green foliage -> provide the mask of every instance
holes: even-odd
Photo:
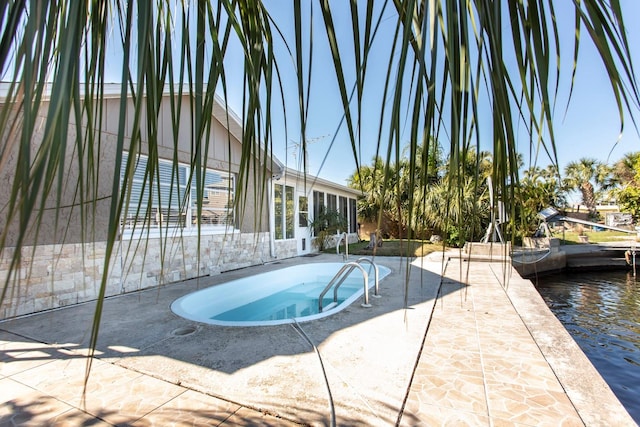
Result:
[[[490,154],[482,151],[478,156],[474,150],[468,150],[458,163],[452,163],[451,157],[445,161],[439,157],[441,152],[434,140],[429,155],[423,163],[423,150],[417,150],[418,164],[423,165],[412,172],[411,162],[410,158],[404,157],[389,167],[392,171],[389,177],[383,172],[384,167],[381,159],[374,159],[372,166],[363,166],[350,177],[349,184],[364,191],[366,196],[359,200],[359,215],[365,219],[395,224],[388,229],[381,230],[384,235],[423,238],[429,237],[434,232],[444,235],[445,240],[457,246],[468,240],[480,238],[489,219],[488,202],[485,179],[491,173],[492,163]],[[478,167],[483,180],[479,185],[472,173]],[[465,181],[461,186],[459,180]]]
[[[321,251],[330,246],[335,235],[339,233],[347,230],[347,218],[336,210],[323,209],[314,220],[309,223],[309,227],[313,230],[314,237],[313,242],[314,247]]]
[[[561,208],[566,205],[566,191],[562,184],[556,167],[551,166],[544,169],[536,167],[527,169],[524,173],[523,177],[516,189],[517,199],[516,210],[517,214],[515,236],[518,240],[524,237],[530,236],[537,230],[540,220],[536,214],[547,207]]]
[[[640,218],[640,152],[628,154],[618,162],[615,169],[616,176],[622,187],[616,190],[614,194],[620,207],[623,212],[631,213],[636,223]]]
[[[459,227],[450,226],[446,232],[446,237],[445,241],[448,247],[449,246],[458,248],[463,246],[465,242],[465,238],[463,236]]]
[[[618,192],[618,202],[622,210],[625,212],[631,213],[635,223],[640,219],[640,187],[633,185],[635,186],[628,186],[624,188]]]
[[[463,184],[458,184],[453,176],[449,180],[445,180],[433,185],[425,195],[422,214],[423,220],[428,222],[443,238],[451,246],[460,246],[466,241],[472,241],[480,238],[489,221],[489,208],[488,193],[485,185],[477,186],[472,178],[467,178]]]
[[[568,190],[576,190],[580,192],[582,196],[582,203],[588,208],[591,219],[597,219],[597,214],[596,207],[599,197],[597,197],[610,188],[613,183],[611,179],[612,169],[607,165],[595,159],[585,158],[581,158],[579,161],[570,162],[564,169],[565,177],[563,184]]]
[[[635,238],[635,233],[626,233],[608,230],[600,231],[587,231],[583,229],[582,232],[576,231],[556,232],[552,236],[561,239],[561,244],[582,244],[585,242],[579,238],[581,236],[587,236],[589,243],[618,242],[634,240]]]
[[[640,218],[640,187],[636,186],[627,186],[618,193],[618,201],[619,205],[624,212],[631,213],[634,219],[634,222],[637,222]]]
[[[372,166],[364,165],[357,170],[347,179],[348,185],[352,188],[362,191],[364,196],[358,200],[358,216],[367,221],[377,221],[381,212],[389,210],[392,205],[393,191],[389,186],[385,186],[385,181],[389,179],[392,171],[383,161],[379,156],[372,160]]]

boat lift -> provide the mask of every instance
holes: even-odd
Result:
[[[538,213],[538,217],[544,222],[540,225],[543,225],[545,234],[550,238],[551,234],[548,226],[548,222],[558,222],[560,221],[569,222],[596,227],[632,234],[636,234],[636,238],[640,238],[640,227],[635,227],[635,230],[631,230],[588,221],[561,215],[559,211],[552,207],[547,207]],[[625,259],[628,264],[633,266],[633,275],[636,276],[636,264],[635,260],[636,256],[636,239],[632,243],[631,248],[625,252]]]
[[[640,227],[636,227],[635,230],[630,230],[621,228],[579,219],[561,215],[559,211],[552,207],[547,207],[538,213],[538,217],[542,220],[547,227],[547,232],[548,230],[547,222],[555,222],[562,221],[575,223],[613,230],[614,231],[622,232],[639,235],[640,233]]]

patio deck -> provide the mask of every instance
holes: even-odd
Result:
[[[331,425],[333,418],[338,426],[373,425],[573,426],[636,425],[562,326],[548,310],[530,282],[520,278],[507,262],[469,262],[439,253],[409,264],[397,258],[379,258],[375,261],[392,269],[392,274],[380,283],[382,299],[370,299],[374,307],[366,309],[355,304],[328,318],[300,324],[304,334],[291,325],[239,328],[198,324],[174,315],[168,307],[173,300],[193,290],[297,263],[335,261],[334,255],[292,259],[106,299],[95,357],[86,387],[84,380],[91,323],[95,305],[91,303],[0,322],[0,425],[128,425],[132,426],[257,425]],[[410,268],[408,308],[404,309],[406,269]],[[304,339],[306,333],[318,352]]]

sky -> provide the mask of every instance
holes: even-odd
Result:
[[[565,59],[562,65],[561,87],[554,115],[558,160],[561,170],[568,163],[586,157],[612,163],[633,151],[640,151],[640,139],[627,112],[625,132],[620,137],[620,124],[617,110],[605,70],[589,40],[582,43],[574,89],[571,102],[566,110],[571,73],[573,25],[572,1],[561,0],[556,2],[561,37],[568,43],[561,47],[561,53]],[[345,127],[340,127],[342,106],[324,30],[320,9],[314,1],[314,53],[308,129],[308,173],[342,184],[355,170],[356,165]],[[358,154],[364,164],[369,164],[375,153],[379,121],[379,113],[387,63],[384,58],[395,27],[395,11],[392,7],[384,16],[375,48],[384,53],[372,56],[365,88],[366,94],[361,133],[363,151]],[[280,59],[280,68],[282,72],[288,128],[285,133],[283,115],[276,115],[273,121],[274,137],[274,153],[282,162],[295,169],[302,169],[300,152],[295,148],[300,139],[297,104],[297,91],[292,61],[281,44],[275,47]],[[242,56],[238,50],[227,58],[228,106],[240,116],[242,108]],[[635,65],[640,67],[640,26],[636,25],[633,18],[640,16],[640,2],[636,0],[621,0],[626,19],[629,40],[632,44],[632,54]],[[293,13],[291,3],[284,3],[280,0],[265,0],[284,35],[293,43]],[[543,153],[537,160],[528,158],[529,138],[524,128],[520,126],[517,145],[528,167],[534,163],[543,168],[551,162]],[[352,38],[349,13],[345,12],[333,15],[340,43]],[[491,126],[491,116],[481,113],[480,128]],[[353,67],[353,55],[344,55],[344,68]],[[310,2],[302,2],[303,10],[308,11]],[[333,2],[331,7],[337,9],[341,3]],[[444,147],[448,147],[448,141],[440,141]],[[634,109],[633,114],[640,119],[640,114]]]
[[[569,61],[562,64],[563,70],[562,83],[554,115],[559,164],[562,169],[567,163],[588,157],[611,163],[621,158],[627,153],[640,150],[640,139],[627,112],[624,134],[620,135],[620,123],[615,100],[611,92],[604,66],[600,63],[595,50],[588,39],[582,43],[574,89],[568,109],[566,109],[571,74],[573,22],[573,14],[568,14],[569,10],[561,7],[571,6],[572,2],[559,1],[559,21],[561,36],[570,43],[562,47],[562,54]],[[355,169],[355,163],[344,125],[336,135],[336,130],[342,118],[338,87],[333,76],[333,65],[325,44],[320,10],[315,8],[315,26],[317,41],[314,41],[315,58],[314,79],[311,95],[310,121],[306,136],[311,142],[309,146],[309,173],[343,184]],[[375,142],[378,130],[378,110],[381,99],[375,97],[383,90],[383,80],[387,64],[383,61],[378,67],[375,60],[369,68],[369,79],[364,86],[373,94],[367,101],[366,106],[376,106],[367,110],[362,132],[365,149],[362,155],[363,162],[369,162],[375,153]],[[640,3],[636,0],[622,0],[623,10],[627,18],[628,36],[632,44],[632,55],[636,65],[640,67],[640,26],[635,25],[634,17],[640,16]],[[296,168],[300,168],[296,163],[300,155],[294,157],[295,150],[290,146],[301,139],[292,125],[288,137],[288,152],[281,144],[287,139],[276,132],[275,152],[279,159]],[[528,135],[522,127],[519,136],[518,147],[528,165],[534,163],[535,159],[528,159],[529,143]],[[395,19],[387,19],[382,22],[380,40],[388,39],[394,29]],[[350,19],[347,13],[334,15],[337,28],[350,28]],[[543,167],[551,163],[542,153],[536,163]],[[279,7],[275,18],[287,18],[287,11]],[[296,104],[289,106],[290,114],[297,115]],[[322,163],[328,150],[327,160]],[[640,119],[637,109],[634,113]]]
[[[595,158],[604,162],[612,163],[622,158],[625,154],[635,151],[640,151],[640,139],[628,112],[626,112],[625,130],[620,135],[620,122],[618,112],[605,69],[593,45],[588,42],[582,44],[580,53],[574,90],[565,116],[565,109],[567,105],[569,73],[565,75],[564,83],[555,116],[556,137],[559,143],[558,150],[558,160],[561,167],[569,162],[578,160],[585,157]],[[636,67],[640,66],[640,28],[635,22],[635,18],[640,16],[640,2],[633,0],[621,0],[632,50],[632,59]],[[564,49],[569,58],[573,55],[569,49]],[[637,109],[631,112],[640,119]]]

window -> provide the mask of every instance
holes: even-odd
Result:
[[[314,214],[314,218],[318,216],[324,209],[324,193],[322,192],[314,191],[313,194],[313,200],[314,208],[313,212]]]
[[[308,225],[308,198],[305,196],[300,196],[298,200],[299,223],[299,227],[307,227]]]
[[[284,238],[283,231],[283,185],[277,184],[274,187],[274,210],[275,232],[275,239],[280,240]]]
[[[289,239],[294,238],[294,188],[290,186],[286,186],[279,184],[274,184],[274,215],[275,229],[274,231],[276,240]]]
[[[327,194],[327,211],[334,211],[334,212],[338,210],[337,201],[337,196],[333,194]]]
[[[234,177],[227,173],[208,169],[200,177],[201,185],[197,185],[195,173],[191,185],[191,216],[192,224],[211,225],[222,225],[224,226],[233,225],[234,221],[233,212],[234,188]],[[198,192],[202,192],[202,198],[198,197]],[[197,202],[201,199],[201,203]]]
[[[340,196],[339,199],[339,209],[340,215],[344,218],[344,222],[348,224],[349,214],[347,206],[348,206],[348,200],[345,196]]]
[[[358,232],[357,227],[357,214],[356,199],[351,199],[350,197],[349,202],[349,231],[350,233],[354,233]]]
[[[126,191],[122,223],[122,229],[133,229],[169,227],[187,229],[196,228],[199,222],[202,226],[234,226],[233,202],[235,177],[227,172],[206,169],[200,177],[202,185],[197,185],[195,175],[188,187],[187,183],[190,175],[190,167],[182,164],[174,165],[172,161],[159,160],[156,168],[148,163],[148,157],[140,155],[133,166],[133,173],[130,186]],[[123,167],[120,173],[121,185],[125,185],[124,178],[128,157],[126,152],[123,156]],[[198,198],[198,192],[203,195]]]
[[[313,220],[316,221],[320,216],[320,215],[324,210],[324,192],[314,191],[313,194]],[[316,231],[314,228],[313,232],[316,233]]]
[[[289,239],[294,238],[294,207],[295,209],[294,200],[294,187],[286,186],[285,192],[286,224],[286,238]]]

